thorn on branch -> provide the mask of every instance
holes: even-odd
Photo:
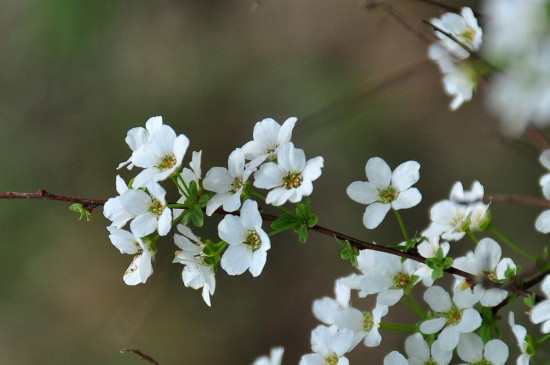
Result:
[[[149,355],[145,354],[138,349],[137,349],[124,348],[120,350],[121,355],[122,354],[129,353],[133,353],[138,356],[143,360],[147,361],[150,363],[157,365],[159,365],[159,363]]]

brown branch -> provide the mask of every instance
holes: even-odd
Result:
[[[99,206],[103,206],[107,200],[94,199],[90,199],[60,195],[52,194],[45,190],[41,189],[34,193],[29,193],[9,191],[5,193],[0,193],[0,199],[40,199],[61,201],[74,203],[78,203],[82,204],[85,209],[91,212],[95,208]]]
[[[484,203],[503,204],[517,204],[530,206],[537,207],[550,208],[550,200],[545,199],[519,195],[509,195],[497,194],[495,195],[485,195],[483,199]]]
[[[406,252],[358,239],[328,228],[318,225],[314,225],[310,230],[332,237],[348,241],[355,247],[359,249],[367,249],[386,253],[413,260],[422,263],[426,262],[426,258],[414,253]],[[40,199],[53,200],[76,203],[81,203],[86,209],[90,211],[97,207],[105,204],[106,200],[94,199],[89,199],[52,194],[45,190],[41,189],[34,193],[26,193],[10,191],[0,195],[0,199]],[[523,288],[516,285],[503,285],[498,283],[488,282],[471,274],[461,270],[452,267],[444,270],[445,272],[465,278],[468,284],[472,287],[477,284],[481,284],[492,287],[501,288],[510,292],[524,296],[532,295],[531,293]],[[540,201],[541,199],[526,197],[518,197],[510,196],[506,197],[498,196],[489,196],[490,201],[511,202],[519,202],[524,203],[531,200]],[[279,217],[270,214],[262,213],[262,218],[269,221],[273,221]],[[226,212],[219,210],[215,212],[221,214]],[[133,350],[129,349],[125,352],[131,352],[138,353]],[[550,201],[545,201],[549,204],[544,206],[550,206]]]
[[[149,362],[156,365],[159,365],[159,363],[154,359],[150,356],[145,354],[138,349],[123,348],[125,349],[121,349],[120,352],[121,354],[128,353],[133,353],[140,357],[141,359]]]
[[[537,146],[541,151],[550,148],[550,143],[548,139],[546,137],[539,129],[532,125],[528,125],[526,129],[527,134],[531,137]]]

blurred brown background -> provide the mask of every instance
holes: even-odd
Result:
[[[543,171],[536,160],[536,151],[521,142],[503,140],[496,124],[484,111],[481,94],[453,114],[448,109],[449,98],[443,94],[438,69],[426,60],[426,45],[381,10],[365,11],[357,1],[305,0],[90,1],[62,0],[0,1],[0,190],[35,191],[39,188],[55,193],[93,198],[115,196],[115,167],[130,156],[123,138],[131,127],[142,126],[150,116],[162,115],[165,122],[191,139],[190,150],[203,150],[203,171],[214,165],[225,165],[228,153],[251,139],[253,123],[270,116],[281,122],[291,115],[299,118],[293,140],[309,156],[325,156],[325,172],[315,185],[314,204],[321,224],[378,243],[396,243],[401,238],[395,220],[390,214],[378,230],[370,232],[360,224],[364,207],[346,198],[345,189],[350,182],[364,179],[364,165],[371,156],[381,156],[392,166],[413,158],[422,164],[419,187],[424,197],[422,205],[402,213],[410,232],[427,226],[429,205],[446,197],[453,182],[480,180],[488,192],[540,195],[537,180]],[[277,344],[286,347],[285,364],[297,363],[300,354],[310,352],[309,333],[318,323],[311,313],[311,300],[332,294],[334,279],[352,272],[352,268],[340,259],[338,247],[330,238],[311,233],[309,242],[302,246],[291,233],[274,237],[263,274],[254,280],[249,274],[230,278],[220,269],[212,309],[203,304],[200,293],[182,286],[180,265],[170,265],[175,247],[168,237],[160,244],[154,274],[144,286],[127,287],[121,278],[132,257],[119,254],[109,241],[102,209],[96,209],[92,223],[82,222],[60,202],[4,200],[0,202],[0,364],[143,364],[135,355],[117,353],[124,347],[140,348],[163,364],[248,364]],[[537,209],[494,206],[496,225],[521,243],[539,251],[545,237],[531,232]],[[359,346],[350,357],[355,364],[377,364],[391,349],[403,350],[403,336],[384,331],[381,348],[369,349]],[[405,0],[392,3],[413,25],[425,30],[420,20],[440,15],[438,8]],[[394,307],[388,321],[416,321],[405,307]],[[215,237],[216,229],[199,234]],[[389,81],[390,86],[373,91]]]

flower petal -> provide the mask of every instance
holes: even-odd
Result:
[[[389,210],[390,210],[391,206],[390,204],[386,204],[375,202],[368,206],[365,211],[363,218],[363,223],[367,229],[373,229],[377,227],[383,220]]]

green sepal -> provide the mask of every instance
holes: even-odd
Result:
[[[351,244],[348,240],[343,241],[339,239],[334,234],[334,237],[338,244],[342,246],[341,257],[344,260],[349,260],[351,264],[354,268],[358,266],[357,257],[359,254],[359,249],[352,245]]]
[[[523,299],[526,306],[530,308],[533,308],[536,304],[536,296],[534,293],[528,296]]]
[[[79,220],[81,220],[86,217],[86,221],[90,221],[91,219],[91,212],[84,207],[81,203],[74,203],[68,208],[72,211],[78,212],[80,215]]]
[[[480,336],[483,342],[486,343],[492,339],[496,337],[502,337],[502,332],[500,327],[498,323],[501,317],[492,310],[492,308],[486,307],[482,307],[481,311],[482,319],[482,325],[480,329]]]

